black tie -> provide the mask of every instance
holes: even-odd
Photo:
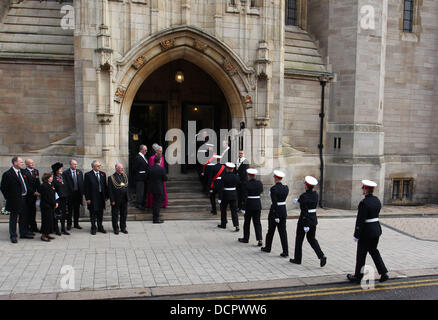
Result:
[[[22,192],[22,196],[25,196],[27,194],[27,190],[23,180],[23,178],[20,171],[18,171],[18,174],[21,186]]]

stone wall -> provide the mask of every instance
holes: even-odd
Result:
[[[385,135],[385,162],[387,162],[385,200],[390,202],[392,190],[392,176],[397,175],[411,176],[415,179],[413,197],[413,202],[438,203],[438,93],[436,89],[438,77],[438,60],[437,56],[438,40],[438,22],[436,14],[438,10],[438,2],[433,0],[418,1],[419,16],[414,25],[414,33],[403,33],[400,24],[403,9],[402,1],[395,0],[389,0],[387,54],[385,89],[384,117],[383,119]]]

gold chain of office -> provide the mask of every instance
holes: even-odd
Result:
[[[115,175],[111,175],[111,178],[112,182],[116,189],[120,189],[128,186],[128,178],[126,174],[124,173],[122,173],[122,180],[119,184],[116,180],[114,176]]]

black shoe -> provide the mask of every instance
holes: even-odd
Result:
[[[226,226],[221,224],[220,223],[217,227],[219,228],[226,229]]]
[[[50,240],[52,240],[56,238],[49,235],[46,237]]]
[[[235,232],[239,232],[240,230],[238,226],[236,227],[235,228]]]
[[[288,253],[281,253],[280,256],[283,257],[288,257]]]
[[[290,259],[289,262],[296,264],[301,264],[301,262],[299,262],[295,259]]]
[[[384,282],[388,280],[389,278],[389,277],[388,273],[381,275],[381,277],[379,281],[380,282]]]
[[[125,230],[120,231],[125,234],[128,234],[128,232],[129,231]]]
[[[16,243],[18,242],[17,239],[18,238],[11,238],[11,243],[17,244]]]
[[[71,230],[72,227],[70,223],[68,226],[67,224],[67,230]]]
[[[35,235],[35,233],[34,232],[30,232],[26,234],[26,235],[34,237]]]
[[[212,209],[211,213],[214,215],[217,215],[217,211],[213,211]]]
[[[70,235],[70,233],[65,230],[64,231],[63,229],[62,234],[66,235]]]
[[[34,237],[29,234],[27,234],[19,237],[22,239],[34,239]]]
[[[119,230],[114,230],[114,234],[118,235],[119,234]]]
[[[60,233],[59,231],[55,233],[56,235],[61,236],[61,231]]]
[[[247,239],[243,238],[239,238],[238,241],[244,243],[248,243],[249,241]]]
[[[327,259],[325,256],[324,257],[320,259],[320,267],[324,267],[326,265]]]
[[[267,247],[262,247],[261,250],[261,251],[269,253],[271,251],[266,248]]]
[[[357,277],[351,274],[347,274],[347,278],[350,282],[354,283],[359,284],[361,280]]]
[[[107,233],[105,229],[104,231],[103,227],[102,229],[100,229],[97,231],[105,234]]]
[[[96,235],[96,230],[94,229],[91,230],[91,235]]]
[[[41,231],[37,228],[33,228],[31,231],[34,233],[41,233]]]
[[[75,225],[74,228],[78,229],[82,229],[83,228],[79,225]]]
[[[160,224],[165,222],[161,220],[156,220],[158,221],[153,221],[154,224]]]
[[[50,239],[46,238],[45,239],[42,237],[41,236],[41,241],[48,242],[50,242]]]
[[[262,240],[259,240],[258,242],[258,246],[261,247],[263,244]]]

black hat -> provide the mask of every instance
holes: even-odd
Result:
[[[51,166],[52,170],[54,173],[58,171],[59,169],[63,167],[63,164],[59,162],[56,163]]]

